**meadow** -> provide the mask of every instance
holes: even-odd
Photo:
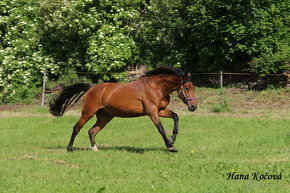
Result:
[[[79,112],[69,113],[60,118],[51,117],[46,110],[37,110],[40,112],[12,112],[8,115],[0,116],[0,192],[11,193],[19,192],[23,193],[44,192],[127,192],[218,192],[289,192],[290,186],[289,167],[290,169],[289,156],[290,134],[289,130],[290,120],[286,118],[279,118],[263,116],[234,116],[230,114],[223,114],[207,115],[197,112],[180,115],[179,130],[175,146],[178,150],[177,154],[168,152],[159,133],[148,117],[128,119],[114,118],[95,138],[101,152],[91,152],[87,131],[94,123],[94,118],[83,128],[77,137],[74,146],[76,150],[72,153],[66,153],[66,147],[70,138],[73,126],[77,121]],[[168,135],[172,133],[173,120],[163,118],[162,121]],[[248,175],[250,179],[228,179],[229,173],[236,175]],[[266,179],[254,178],[253,173],[262,174]],[[281,179],[267,179],[270,175],[281,175]]]

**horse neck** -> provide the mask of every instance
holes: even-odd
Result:
[[[179,88],[182,81],[183,80],[179,77],[175,75],[171,75],[159,74],[161,75],[156,75],[149,78],[147,80],[149,83],[151,87],[159,88],[163,94],[165,96],[177,89]]]

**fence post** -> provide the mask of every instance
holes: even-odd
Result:
[[[223,73],[224,72],[220,71],[220,82],[221,96],[221,105],[224,105],[223,89]]]
[[[42,107],[44,107],[44,101],[45,95],[45,91],[46,77],[46,71],[44,71],[43,82],[42,95]]]

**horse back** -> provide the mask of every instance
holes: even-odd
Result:
[[[99,84],[91,88],[86,94],[84,100],[83,111],[87,109],[93,109],[89,111],[95,111],[95,113],[102,109],[104,113],[109,114],[113,116],[124,117],[133,117],[145,115],[145,111],[142,98],[142,89],[136,80],[135,82],[125,83],[105,83]]]

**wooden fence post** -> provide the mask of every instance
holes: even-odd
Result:
[[[221,105],[224,105],[223,89],[223,73],[224,72],[220,71],[220,82],[221,96]]]
[[[45,95],[45,91],[46,77],[46,71],[44,71],[43,82],[42,95],[42,107],[44,107],[44,101]]]

